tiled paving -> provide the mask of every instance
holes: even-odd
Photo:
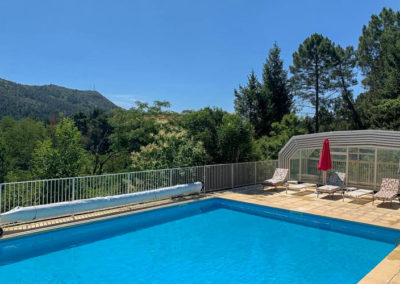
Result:
[[[295,191],[288,190],[288,195],[283,189],[263,189],[259,186],[244,189],[232,190],[204,195],[158,201],[150,203],[127,206],[67,217],[10,226],[5,228],[4,238],[19,236],[24,234],[46,230],[114,217],[184,202],[211,197],[218,197],[286,209],[353,221],[400,229],[400,206],[398,201],[394,201],[392,205],[378,201],[373,206],[371,195],[368,195],[358,200],[345,198],[343,202],[342,196],[338,194],[332,198],[327,196],[321,195],[318,199],[312,188]],[[361,281],[361,283],[400,283],[400,247],[395,249],[379,264],[367,275]]]

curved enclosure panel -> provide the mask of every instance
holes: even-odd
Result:
[[[337,171],[346,173],[346,185],[355,187],[378,189],[383,178],[399,178],[400,140],[400,132],[396,131],[370,130],[360,130],[358,131],[342,131],[294,136],[289,141],[282,149],[279,154],[279,166],[285,168],[289,168],[289,175],[290,179],[305,182],[322,183],[322,173],[317,170],[317,166],[324,138],[329,138],[332,160],[332,171]]]
[[[163,188],[128,194],[110,196],[93,198],[68,202],[63,202],[43,205],[24,207],[17,207],[7,212],[0,215],[0,223],[5,223],[29,221],[33,220],[74,214],[113,207],[122,206],[128,204],[144,202],[185,195],[200,193],[202,186],[201,182],[194,183]]]

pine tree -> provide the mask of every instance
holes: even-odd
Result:
[[[291,79],[292,87],[295,92],[301,99],[310,101],[315,108],[315,132],[319,133],[319,118],[320,102],[324,107],[330,103],[329,98],[324,98],[324,94],[331,89],[330,80],[330,74],[332,70],[332,60],[334,52],[334,45],[329,39],[319,34],[314,34],[309,37],[299,46],[298,51],[293,54],[293,66],[290,66],[290,70],[293,75]]]
[[[239,90],[234,90],[235,99],[234,101],[235,109],[236,113],[240,115],[243,119],[247,119],[253,125],[257,137],[260,137],[269,133],[272,121],[271,120],[272,116],[271,109],[270,93],[265,91],[255,75],[253,70],[248,77],[248,81],[246,86],[239,86]]]
[[[283,62],[280,57],[280,53],[281,51],[278,45],[275,42],[273,48],[269,50],[268,57],[264,65],[262,78],[263,80],[263,91],[270,95],[270,98],[272,110],[272,116],[273,122],[280,122],[285,114],[289,114],[291,109],[292,103],[292,98],[289,92],[288,87],[287,71],[283,67]]]
[[[344,49],[338,44],[335,49],[334,65],[332,75],[332,84],[341,95],[341,99],[344,103],[341,111],[349,113],[349,121],[353,120],[353,122],[358,129],[363,129],[364,127],[359,114],[357,110],[354,105],[353,93],[352,92],[351,87],[357,84],[356,75],[354,71],[356,60],[353,46],[349,46]]]

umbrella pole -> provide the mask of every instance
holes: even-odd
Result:
[[[326,185],[326,171],[323,171],[323,184]]]

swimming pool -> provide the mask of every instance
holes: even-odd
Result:
[[[400,235],[400,231],[324,217],[217,198],[212,198],[116,218],[0,242],[0,275],[2,283],[162,283],[170,282],[197,283],[242,283],[246,282],[259,283],[355,283],[365,275],[393,249]]]

